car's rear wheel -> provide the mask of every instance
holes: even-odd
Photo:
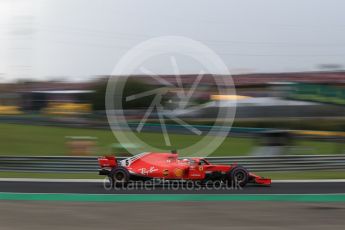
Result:
[[[231,170],[228,174],[228,183],[231,182],[229,183],[233,186],[239,187],[237,186],[243,187],[247,184],[249,179],[249,175],[248,171],[244,167],[238,166],[237,166]]]
[[[129,183],[130,175],[128,171],[125,167],[119,166],[111,170],[109,177],[113,185],[114,186],[127,185],[128,181]]]

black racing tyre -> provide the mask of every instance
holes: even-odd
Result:
[[[241,166],[235,166],[228,174],[228,184],[229,182],[232,186],[239,187],[237,186],[243,187],[248,183],[249,179],[249,174],[248,170]]]
[[[125,185],[129,182],[130,176],[130,174],[126,168],[121,166],[119,166],[112,169],[109,176],[111,181],[113,185],[114,186]]]

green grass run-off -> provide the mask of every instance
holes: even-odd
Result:
[[[0,155],[39,156],[48,156],[69,155],[69,150],[66,144],[66,136],[89,136],[97,138],[97,147],[93,155],[102,155],[111,153],[111,146],[118,142],[110,130],[78,128],[70,128],[46,126],[20,125],[16,124],[0,124]],[[169,134],[173,146],[168,148],[165,145],[162,133],[138,133],[137,136],[145,142],[155,147],[163,148],[168,151],[172,149],[181,149],[192,144],[197,142],[203,136],[176,134]],[[236,156],[247,155],[251,153],[257,143],[257,139],[251,138],[227,137],[224,141],[211,156]],[[295,147],[287,153],[290,154],[336,154],[344,151],[344,144],[340,143],[313,141],[301,140],[294,143]]]

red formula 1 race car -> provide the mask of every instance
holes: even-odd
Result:
[[[113,156],[100,157],[98,160],[100,166],[99,175],[107,175],[114,184],[124,184],[130,181],[153,179],[176,180],[211,181],[222,181],[226,183],[235,182],[240,185],[243,186],[249,183],[264,185],[270,185],[272,180],[268,178],[264,178],[249,172],[243,167],[236,165],[216,165],[212,164],[203,158],[193,158],[179,159],[178,154],[174,153],[143,153],[138,155],[119,161]]]

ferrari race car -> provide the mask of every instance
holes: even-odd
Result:
[[[108,156],[100,157],[98,160],[100,167],[99,174],[108,176],[110,180],[114,185],[119,184],[125,184],[131,181],[153,179],[176,180],[189,180],[205,182],[206,181],[221,181],[227,183],[235,183],[241,186],[245,186],[247,183],[251,183],[263,185],[270,185],[272,180],[268,178],[264,178],[249,172],[243,167],[236,164],[230,165],[216,165],[212,164],[203,158],[191,158],[179,159],[178,154],[176,153],[142,153],[119,161],[113,156]]]

